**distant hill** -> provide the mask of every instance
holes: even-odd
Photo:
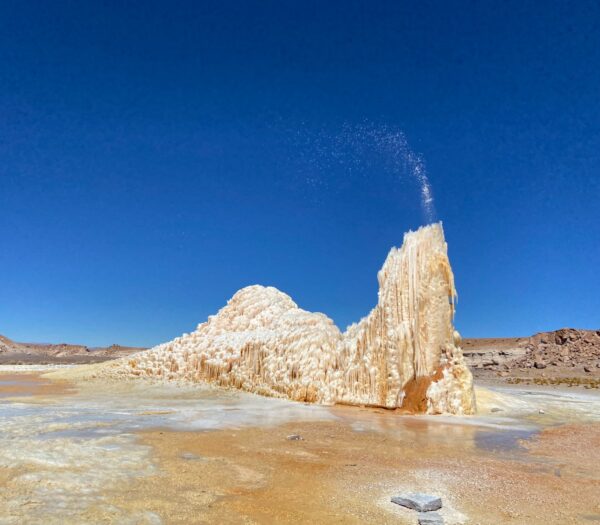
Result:
[[[70,363],[78,364],[98,362],[121,357],[145,350],[143,347],[128,347],[115,344],[107,347],[97,347],[91,348],[84,345],[64,343],[53,344],[45,343],[32,343],[16,342],[5,336],[0,335],[0,364],[66,364]]]
[[[0,335],[0,354],[23,351],[23,349],[16,343],[10,339],[4,336]]]

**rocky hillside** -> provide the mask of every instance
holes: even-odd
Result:
[[[6,337],[0,335],[0,355],[10,353],[16,352],[20,352],[25,351],[18,344]]]
[[[591,372],[593,368],[600,368],[600,330],[596,331],[569,329],[562,329],[554,332],[537,334],[530,338],[526,346],[526,354],[521,358],[515,361],[516,366],[521,367],[543,369],[549,366],[558,366],[574,368],[581,367],[587,372]]]
[[[553,378],[586,377],[593,378],[600,377],[600,330],[584,330],[564,328],[556,331],[539,333],[530,337],[514,338],[464,339],[463,344],[464,356],[477,377],[539,377]]]

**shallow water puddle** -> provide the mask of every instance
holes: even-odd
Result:
[[[522,453],[527,453],[526,448],[522,445],[522,441],[530,439],[539,432],[536,430],[515,430],[511,429],[502,431],[478,430],[475,434],[474,440],[477,447],[481,449],[495,452]]]

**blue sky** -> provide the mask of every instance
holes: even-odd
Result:
[[[457,328],[466,336],[512,336],[569,326],[600,329],[600,8],[597,2],[296,2],[263,0],[244,2],[1,2],[0,14],[0,333],[18,340],[152,345],[193,329],[242,286],[256,283],[278,286],[305,309],[327,312],[342,328],[366,314],[376,301],[376,274],[391,246],[401,244],[403,232],[424,222],[419,190],[408,169],[397,169],[368,137],[404,134],[414,154],[423,160],[434,193],[437,218],[443,220],[459,294]]]

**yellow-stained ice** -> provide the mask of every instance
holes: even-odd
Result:
[[[378,303],[369,315],[342,333],[326,315],[301,310],[289,296],[272,287],[250,286],[239,290],[219,312],[197,327],[195,331],[135,355],[106,364],[98,373],[114,376],[144,376],[194,382],[206,382],[265,395],[309,402],[383,406],[389,408],[403,408],[412,412],[470,414],[475,410],[472,377],[463,359],[459,336],[452,324],[456,294],[442,226],[439,222],[405,234],[402,247],[392,249],[378,275],[379,285]]]

